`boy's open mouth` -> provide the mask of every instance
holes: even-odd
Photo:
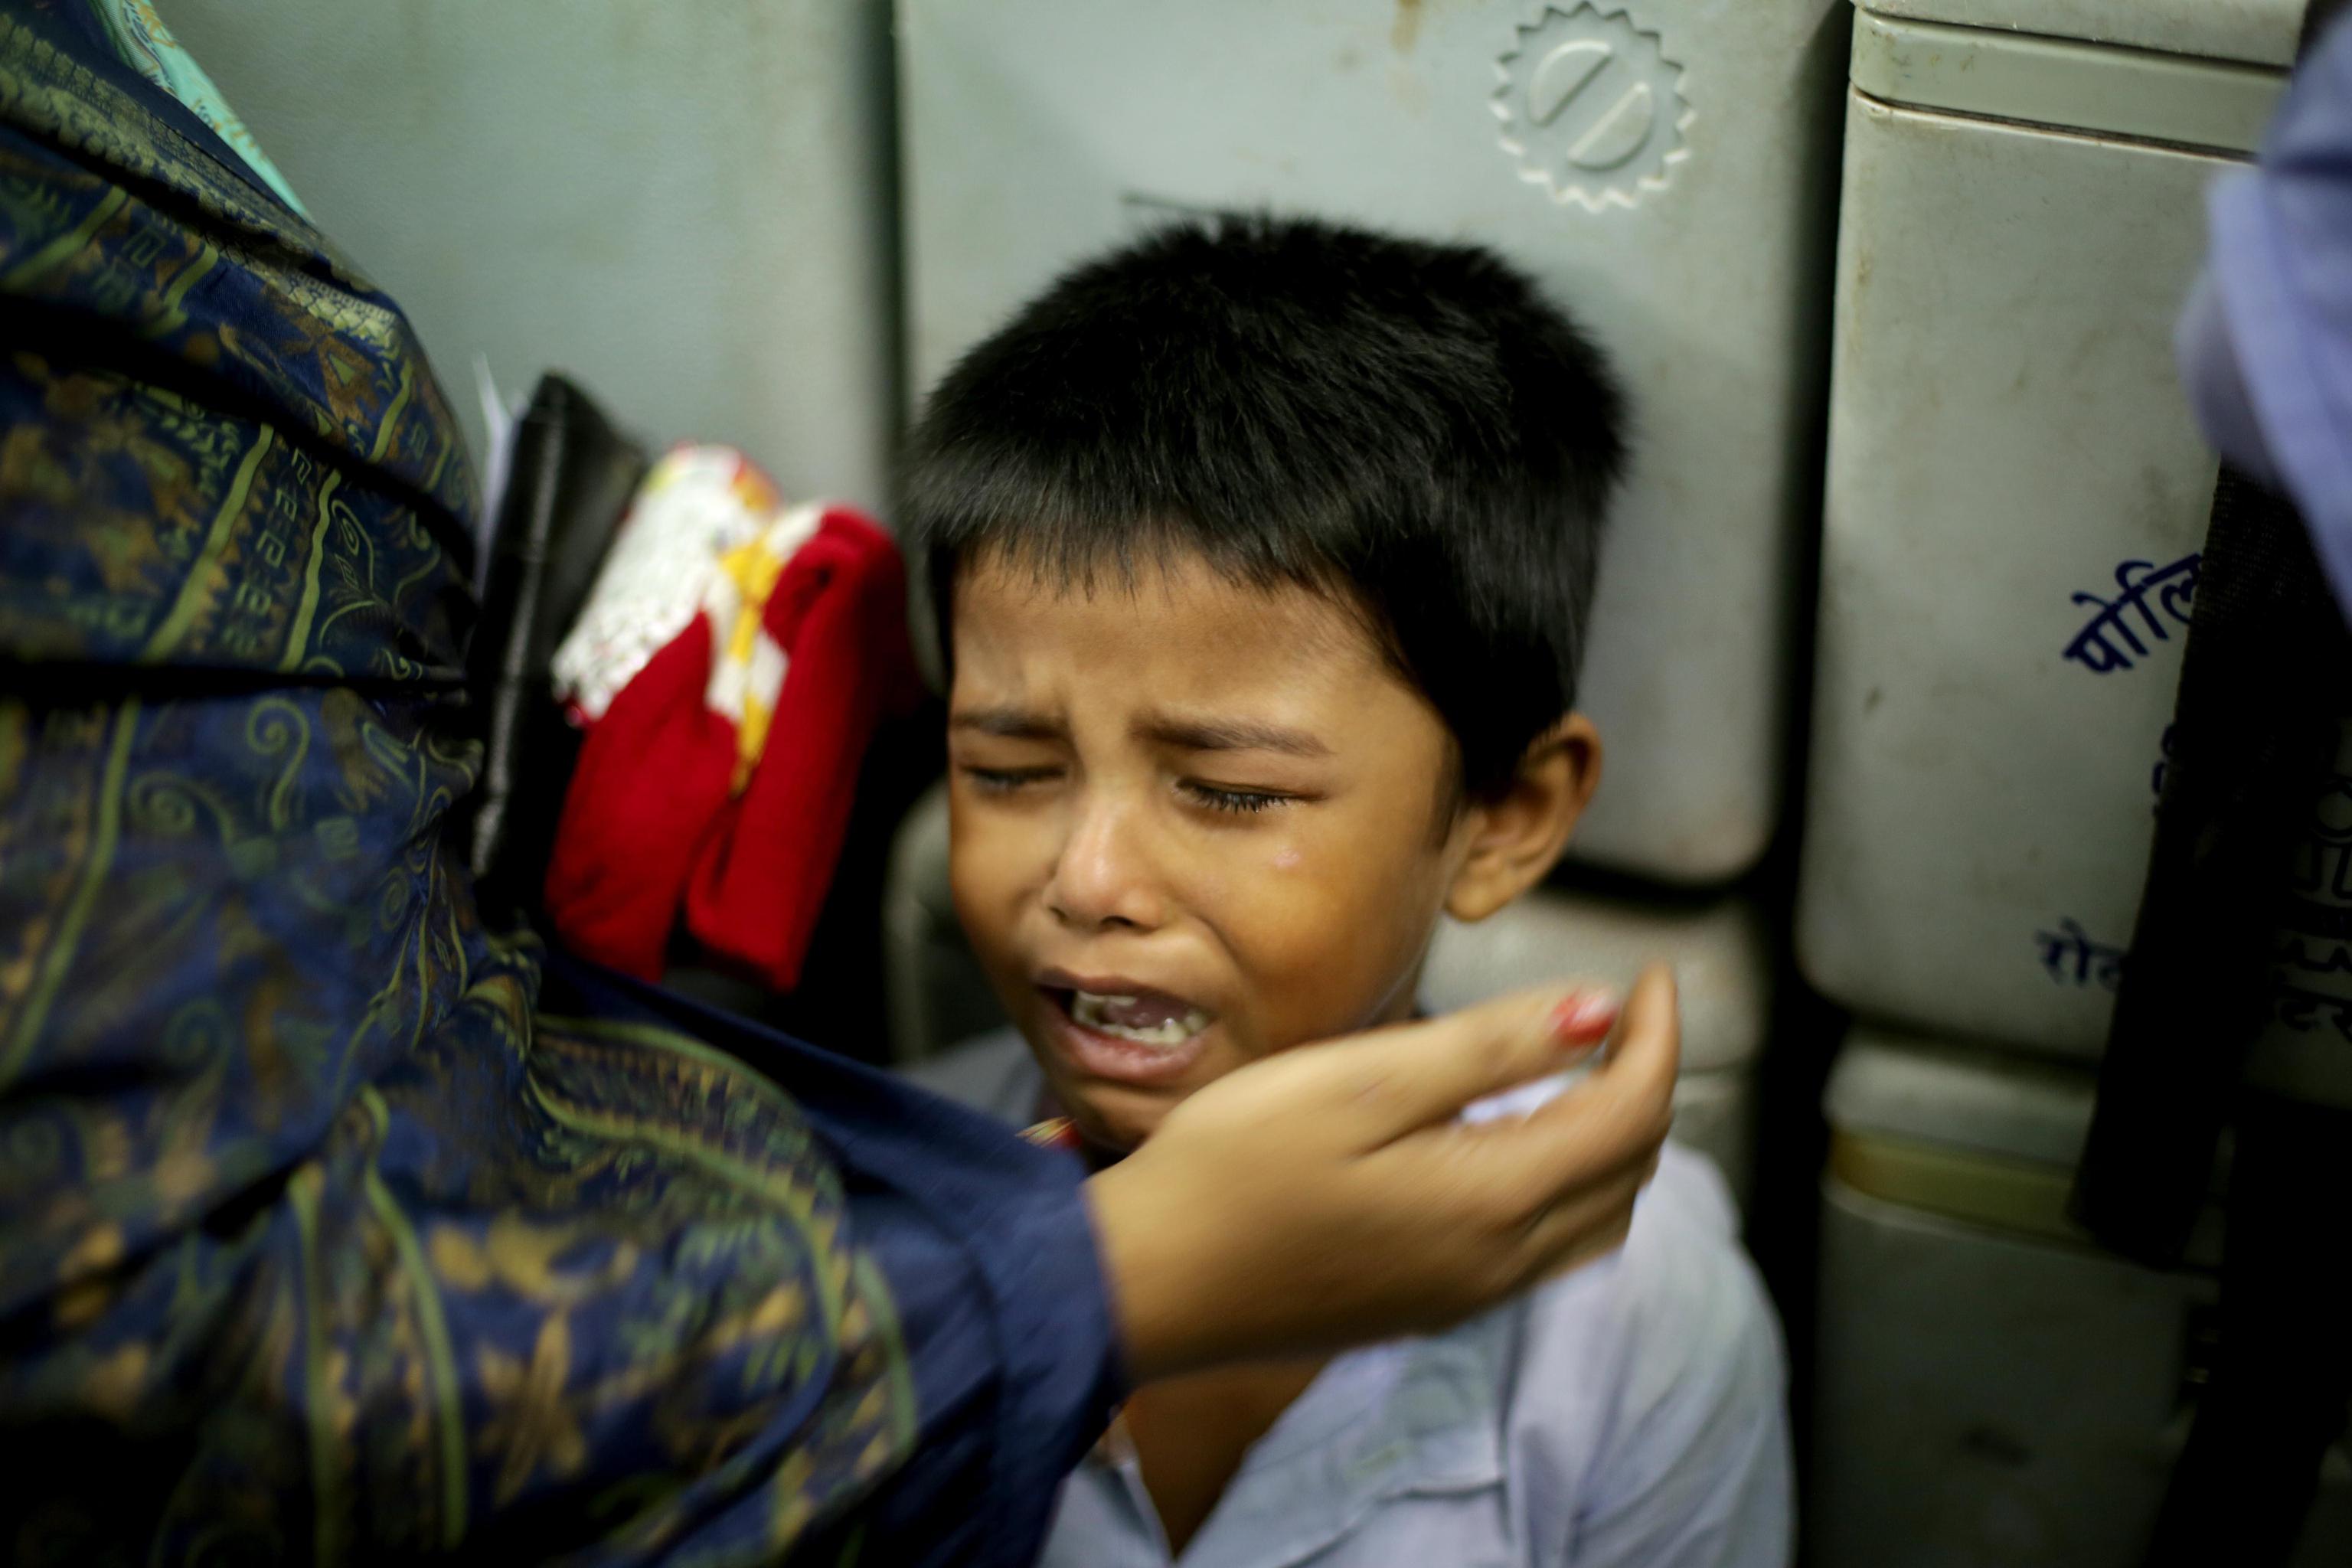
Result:
[[[1048,976],[1041,989],[1072,1022],[1098,1035],[1140,1046],[1170,1049],[1182,1046],[1207,1028],[1214,1016],[1184,999],[1118,982],[1098,982],[1105,989],[1097,990],[1071,984],[1056,984],[1063,976]]]
[[[1067,1009],[1077,1023],[1119,1038],[1148,1045],[1176,1046],[1206,1027],[1209,1018],[1202,1010],[1156,997],[1117,994],[1100,995],[1083,991],[1072,991]]]

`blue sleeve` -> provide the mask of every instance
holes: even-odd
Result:
[[[904,1081],[681,998],[557,959],[548,979],[608,1018],[641,1010],[750,1064],[789,1090],[840,1172],[855,1237],[885,1275],[913,1377],[918,1427],[908,1458],[854,1521],[873,1560],[895,1563],[1027,1564],[1042,1543],[1060,1482],[1100,1433],[1125,1391],[1110,1307],[1076,1158],[1029,1144],[999,1123]]]
[[[2254,411],[2210,272],[2200,276],[2175,330],[2175,353],[2194,416],[2207,438],[2226,459],[2263,487],[2276,491],[2282,485]]]
[[[2301,510],[2338,602],[2352,605],[2352,16],[2334,24],[2303,62],[2252,168],[2224,175],[2210,192],[2210,310],[2195,300],[2179,339],[2183,373],[2207,433],[2226,454],[2260,470],[2263,463]]]

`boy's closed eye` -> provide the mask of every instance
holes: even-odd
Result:
[[[1191,803],[1213,811],[1236,815],[1263,812],[1275,807],[1313,801],[1315,795],[1243,784],[1231,784],[1185,776],[1173,781],[1175,789]],[[993,766],[977,763],[958,763],[959,772],[982,795],[1002,795],[1059,781],[1066,771],[1060,765]]]
[[[1226,817],[1245,816],[1326,798],[1321,791],[1264,779],[1240,779],[1228,773],[1208,778],[1184,770],[1184,764],[1200,758],[1258,753],[1279,763],[1278,772],[1311,765],[1333,755],[1323,740],[1307,731],[1246,718],[1202,717],[1153,710],[1138,716],[1127,730],[1127,742],[1162,754],[1171,788],[1187,804]],[[1065,752],[1074,744],[1068,728],[1058,717],[1009,705],[975,707],[950,716],[950,759],[956,770],[982,795],[1007,796],[1062,782],[1070,769]]]
[[[975,763],[959,764],[959,771],[984,794],[1006,794],[1032,784],[1050,782],[1060,777],[1064,770],[1057,766],[1004,767],[987,766]]]
[[[1262,813],[1273,807],[1295,805],[1314,798],[1293,794],[1243,787],[1230,787],[1196,779],[1178,780],[1178,788],[1198,804],[1213,811],[1234,814]]]

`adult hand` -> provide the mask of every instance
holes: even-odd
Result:
[[[1621,1244],[1669,1123],[1679,1030],[1671,972],[1653,965],[1633,987],[1603,1063],[1583,1081],[1524,1120],[1465,1126],[1455,1120],[1466,1104],[1571,1065],[1598,1044],[1611,1018],[1577,1006],[1594,994],[1564,988],[1522,993],[1448,1016],[1288,1051],[1225,1076],[1172,1110],[1146,1145],[1087,1184],[1131,1376],[1139,1383],[1219,1362],[1324,1350],[1446,1325]]]

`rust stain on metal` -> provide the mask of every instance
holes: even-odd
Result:
[[[1417,40],[1423,17],[1423,0],[1397,0],[1397,12],[1391,32],[1391,44],[1400,53],[1410,53]]]

